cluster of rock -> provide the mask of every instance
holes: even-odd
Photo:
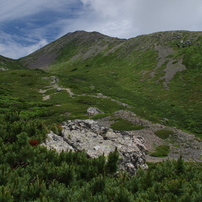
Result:
[[[135,174],[137,168],[140,167],[147,170],[147,166],[145,162],[145,153],[146,149],[143,138],[139,137],[135,137],[126,132],[116,131],[106,127],[100,126],[97,121],[88,119],[86,120],[69,120],[62,123],[63,127],[62,136],[59,136],[51,132],[48,137],[44,144],[48,149],[54,149],[59,152],[64,151],[72,150],[73,151],[85,151],[87,155],[91,158],[95,158],[101,155],[105,155],[107,157],[109,153],[113,151],[117,148],[120,157],[119,160],[119,169],[122,171],[126,171],[132,174]]]
[[[192,43],[192,41],[190,40],[185,41],[181,40],[180,42],[176,44],[179,48],[183,48],[191,45]]]

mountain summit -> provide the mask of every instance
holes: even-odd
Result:
[[[97,32],[93,32],[89,33],[84,31],[77,31],[73,33],[69,33],[55,41],[51,43],[37,51],[33,53],[28,56],[21,59],[22,64],[29,68],[46,68],[57,60],[58,57],[66,51],[68,50],[70,51],[66,53],[65,52],[66,56],[70,55],[72,56],[71,60],[73,61],[79,59],[80,57],[83,59],[87,59],[93,57],[98,54],[107,49],[110,45],[114,47],[127,40],[117,39],[119,38],[114,38],[101,34]]]

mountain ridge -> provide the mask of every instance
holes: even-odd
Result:
[[[108,36],[95,32],[75,31],[77,32],[69,33],[55,41],[38,50],[31,54],[23,58],[19,59],[20,63],[28,68],[49,68],[62,53],[65,48],[69,46],[71,48],[73,45],[74,54],[69,54],[73,56],[66,59],[70,62],[80,61],[84,61],[90,58],[92,59],[99,54],[101,54],[105,57],[112,53],[121,52],[114,57],[119,59],[124,57],[131,59],[132,55],[131,57],[131,52],[138,51],[141,49],[148,50],[146,49],[151,49],[158,52],[158,59],[162,59],[161,65],[166,61],[165,57],[169,56],[169,54],[166,55],[164,49],[171,50],[170,55],[174,53],[173,45],[168,42],[179,40],[175,45],[182,45],[187,42],[182,40],[188,35],[190,44],[188,45],[194,44],[198,36],[202,35],[200,32],[176,31],[158,32],[146,35],[142,35],[128,39],[120,39]],[[164,51],[163,59],[159,54]],[[168,78],[164,85],[167,86]],[[186,68],[181,67],[180,71]],[[79,50],[75,47],[79,46]],[[180,61],[178,64],[180,65]]]
[[[88,43],[92,44],[92,42],[96,43],[100,39],[115,39],[123,41],[122,40],[122,39],[115,38],[104,35],[97,32],[95,32],[75,31],[77,32],[69,33],[65,35],[53,42],[49,44],[29,55],[19,59],[20,62],[24,65],[29,68],[45,68],[53,62],[60,55],[60,51],[66,47],[69,43],[72,44],[73,42],[75,46],[81,46],[83,42],[84,44]],[[44,60],[47,62],[42,62],[40,61],[47,57],[48,57],[48,60]],[[36,59],[35,60],[32,64],[32,58]],[[39,59],[37,57],[40,55]]]

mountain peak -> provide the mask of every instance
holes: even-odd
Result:
[[[56,59],[59,56],[67,49],[70,49],[68,53],[73,53],[71,52],[75,51],[75,55],[82,55],[84,52],[84,48],[85,50],[89,49],[91,53],[88,53],[88,56],[84,56],[84,59],[90,58],[92,55],[92,57],[99,53],[105,49],[107,49],[110,44],[115,46],[120,43],[121,43],[126,40],[124,39],[120,39],[104,35],[98,32],[75,31],[67,34],[63,36],[57,40],[49,44],[44,47],[25,57],[20,59],[21,63],[28,68],[39,68],[43,69],[49,67]]]

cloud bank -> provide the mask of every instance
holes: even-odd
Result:
[[[50,42],[69,32],[72,32],[78,30],[97,31],[110,36],[122,38],[130,38],[138,35],[151,33],[159,31],[176,30],[180,30],[201,31],[202,27],[202,1],[198,0],[172,0],[168,1],[156,0],[86,0],[28,0],[8,0],[6,1],[0,0],[1,5],[0,10],[0,55],[13,58],[18,58],[26,55],[40,48]]]
[[[18,36],[13,36],[5,34],[0,32],[1,37],[0,44],[0,55],[6,56],[10,58],[17,59],[17,58],[25,56],[32,53],[33,52],[48,44],[48,43],[45,39],[41,39],[40,41],[35,42],[30,45],[24,45],[20,43],[15,42],[20,39],[19,38]],[[23,41],[23,39],[20,40]],[[27,40],[25,39],[24,39],[25,41]],[[1,54],[2,53],[4,54]]]

